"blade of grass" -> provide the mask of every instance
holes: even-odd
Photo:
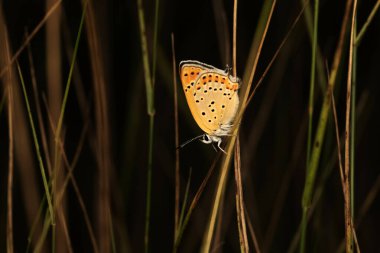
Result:
[[[327,85],[328,81],[326,75],[325,63],[325,59],[322,55],[322,54],[317,42],[316,55],[316,70],[319,86],[322,91],[322,93],[325,92]],[[312,48],[313,44],[313,32],[314,34],[313,21],[314,17],[313,16],[311,6],[307,3],[311,2],[307,0],[300,0],[300,1],[305,7],[304,15],[304,19],[311,45]],[[315,91],[316,93],[320,90],[316,89]]]
[[[65,88],[65,90],[62,102],[59,118],[55,132],[56,146],[55,150],[56,153],[55,158],[57,158],[58,144],[60,138],[63,122],[68,97],[71,85],[71,82],[74,68],[77,55],[81,36],[84,22],[85,14],[86,16],[87,2],[88,4],[87,0],[84,5],[77,35],[74,48],[73,55],[71,60],[69,72]]]
[[[64,116],[68,97],[71,85],[72,76],[79,45],[80,38],[82,33],[83,23],[84,25],[84,19],[86,12],[87,0],[84,5],[80,22],[77,36],[74,48],[73,56],[68,76],[64,94],[58,122],[56,127],[54,141],[55,139],[54,164],[53,171],[56,171],[60,163],[61,158],[59,156],[59,142],[61,134]],[[53,227],[52,240],[52,250],[55,251],[55,227]],[[53,179],[52,184],[53,190],[56,184]],[[54,222],[54,215],[51,220]],[[55,174],[57,173],[52,173]]]
[[[221,153],[219,153],[208,171],[208,172],[197,191],[194,197],[186,214],[184,220],[181,224],[182,224],[179,228],[178,234],[176,240],[175,238],[174,248],[178,248],[180,241],[181,243],[182,236],[188,223],[193,212],[209,180],[214,171],[216,164],[219,159],[221,155]]]
[[[97,185],[96,202],[96,217],[99,252],[109,252],[111,249],[111,230],[108,216],[112,217],[111,192],[112,191],[111,178],[114,172],[112,152],[112,133],[110,127],[110,116],[108,96],[109,86],[110,80],[108,80],[107,69],[106,63],[108,59],[108,54],[103,50],[108,41],[108,30],[104,26],[99,26],[99,22],[105,22],[99,15],[99,5],[92,1],[87,1],[87,11],[85,19],[86,30],[86,35],[92,73],[92,84],[94,92],[94,112],[95,124],[94,131],[90,132],[93,134],[94,155],[97,157],[96,162],[98,172],[94,180]]]
[[[43,195],[43,197],[38,209],[38,211],[35,219],[32,224],[30,231],[28,235],[27,242],[26,253],[30,252],[31,245],[33,240],[33,236],[36,231],[38,224],[39,221],[42,215],[43,210],[45,209],[46,195]]]
[[[7,253],[14,253],[13,226],[13,186],[14,164],[14,131],[13,122],[14,124],[13,116],[14,112],[13,105],[14,107],[13,83],[12,76],[9,70],[5,83],[6,83],[7,99],[8,105],[7,103],[8,111],[8,130],[9,128],[8,137],[9,142],[8,153],[8,169],[7,192],[7,216],[6,237]],[[7,39],[5,44],[7,55],[6,54],[7,61],[10,61],[10,52],[9,47]]]
[[[32,85],[35,104],[38,122],[38,126],[40,131],[42,145],[44,152],[46,163],[47,169],[50,175],[52,174],[50,155],[47,142],[46,132],[45,127],[43,123],[43,119],[39,101],[40,101],[38,90],[36,77],[35,73],[34,62],[33,60],[31,47],[32,46],[28,45],[27,49],[30,68],[31,81]]]
[[[152,77],[151,75],[152,83],[153,88],[155,85],[156,72],[157,54],[157,41],[158,27],[158,23],[159,5],[160,0],[155,0],[155,14],[154,19],[155,17],[154,24],[154,34],[153,41],[152,60]]]
[[[307,5],[308,5],[309,1],[307,1],[303,6],[301,10],[296,18],[293,22],[291,27],[278,47],[275,53],[268,64],[260,78],[256,84],[247,101],[247,107],[249,103],[250,103],[257,90],[266,76],[268,72],[271,68],[276,59],[279,54],[287,41],[292,32],[295,28]]]
[[[243,193],[243,188],[241,175],[241,171],[240,148],[240,144],[238,136],[236,140],[235,150],[234,154],[235,154],[234,160],[236,188],[236,202],[237,220],[239,233],[240,245],[241,252],[248,253],[249,251],[249,246],[247,234],[245,214],[245,209]]]
[[[313,27],[312,46],[311,69],[310,79],[309,102],[308,110],[309,118],[308,128],[307,149],[306,168],[308,171],[308,167],[310,158],[311,147],[312,141],[312,126],[313,122],[314,100],[314,91],[315,83],[316,61],[316,55],[318,40],[318,28],[319,6],[319,0],[315,0],[314,3],[314,16]]]
[[[147,179],[146,200],[146,209],[145,222],[144,249],[146,253],[149,251],[149,234],[150,220],[151,198],[151,189],[153,158],[153,148],[154,126],[154,117],[155,113],[154,102],[154,87],[150,73],[149,62],[148,48],[147,43],[145,21],[144,12],[142,4],[142,0],[137,0],[137,8],[139,21],[139,25],[141,44],[142,55],[144,72],[145,80],[146,93],[147,103],[147,113],[149,117],[149,128],[148,155]],[[158,2],[156,6],[157,13],[158,15]],[[154,27],[157,29],[157,26]]]
[[[310,156],[312,141],[312,127],[313,121],[314,99],[315,73],[316,53],[318,41],[318,27],[319,5],[319,0],[314,0],[314,18],[313,25],[312,48],[311,68],[310,81],[309,101],[308,110],[309,117],[308,128],[307,144],[306,163],[306,178],[308,174],[310,163]],[[300,253],[305,252],[306,236],[306,223],[304,223],[301,240],[300,249]]]
[[[262,47],[269,25],[276,2],[276,0],[268,0],[264,2],[263,7],[250,52],[248,60],[247,69],[244,75],[243,82],[241,89],[243,99],[235,121],[235,126],[230,140],[227,144],[227,149],[226,147],[227,154],[223,159],[214,201],[212,209],[207,228],[206,229],[201,249],[201,252],[209,253],[212,239],[214,232],[216,219],[220,204],[225,188],[227,177],[228,168],[231,161],[231,154],[235,143],[239,125],[245,109],[247,100],[250,90]]]
[[[69,162],[66,154],[64,149],[64,145],[61,139],[59,141],[59,146],[61,154],[64,164],[67,169],[67,173],[65,178],[59,191],[56,196],[56,205],[60,205],[67,188],[70,179],[74,190],[77,197],[79,205],[83,213],[84,220],[86,225],[93,248],[93,252],[99,252],[97,244],[91,223],[83,198],[76,180],[73,174],[73,171],[76,166],[80,156],[80,154],[84,144],[86,135],[89,125],[89,106],[87,106],[86,115],[87,115],[83,129],[81,132],[79,143],[73,157],[71,164]],[[55,132],[53,121],[50,115],[49,109],[45,97],[43,97],[50,125],[51,130],[55,135],[54,130]]]
[[[311,155],[308,167],[303,194],[302,201],[302,209],[301,232],[301,236],[300,251],[301,253],[305,252],[306,244],[306,237],[307,221],[308,211],[311,200],[316,175],[319,163],[320,156],[325,134],[326,126],[330,108],[330,94],[333,90],[335,84],[338,68],[340,64],[343,49],[343,45],[347,28],[352,1],[353,0],[348,0],[346,3],[346,7],[339,38],[337,48],[335,52],[332,68],[330,72],[331,74],[328,81],[328,86],[323,102],[315,137],[312,148]]]
[[[352,11],[351,25],[350,32],[349,57],[347,77],[347,85],[346,108],[346,112],[345,135],[345,159],[344,182],[344,188],[345,224],[346,250],[347,253],[353,252],[353,236],[352,234],[353,228],[351,212],[351,189],[350,185],[351,181],[350,176],[350,142],[351,130],[350,126],[351,118],[351,102],[352,80],[352,73],[354,42],[354,29],[355,25],[356,15],[357,0],[354,0]]]
[[[236,46],[237,28],[237,16],[238,0],[234,0],[233,19],[233,47],[232,52],[233,66],[232,64],[233,70],[233,76],[235,77],[237,76],[236,65],[236,57],[237,51],[236,53],[237,48]]]
[[[26,90],[24,81],[21,70],[19,65],[17,65],[19,75],[21,83],[25,101],[29,118],[30,125],[32,132],[36,152],[39,163],[40,170],[43,182],[45,193],[47,200],[50,218],[51,225],[55,225],[54,211],[53,213],[52,199],[49,188],[48,183],[47,177],[46,177],[44,165],[41,154],[38,140],[37,135],[31,110],[28,97]]]
[[[3,68],[0,73],[0,79],[3,75],[16,60],[23,51],[30,43],[31,41],[34,37],[42,28],[45,24],[47,20],[57,9],[60,5],[62,1],[63,0],[57,0],[57,2],[53,5],[51,7],[48,12],[47,12],[43,18],[33,30],[13,56],[10,61],[8,65]]]
[[[356,37],[355,38],[355,44],[357,44],[359,45],[364,35],[367,30],[367,29],[371,23],[374,17],[380,6],[380,0],[378,0],[372,10],[366,21]]]
[[[178,251],[179,243],[181,239],[182,233],[186,224],[182,223],[184,222],[184,218],[185,210],[187,205],[187,201],[189,194],[190,185],[191,179],[192,170],[190,167],[189,175],[186,186],[185,191],[185,193],[180,215],[178,223],[178,231],[176,235],[175,233],[175,238],[173,246],[173,253],[177,252]],[[186,220],[185,218],[185,222],[187,222]]]

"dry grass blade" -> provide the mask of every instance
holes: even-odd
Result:
[[[111,140],[110,127],[108,93],[107,84],[109,83],[106,77],[106,69],[105,65],[107,54],[101,50],[102,43],[106,43],[101,30],[98,25],[97,6],[93,1],[86,1],[83,8],[84,10],[88,9],[85,17],[85,21],[92,73],[93,77],[95,113],[96,145],[97,166],[99,171],[97,180],[98,188],[96,207],[98,244],[100,252],[109,252],[111,248],[111,229],[110,220],[112,220],[112,212],[110,194],[111,194],[110,183],[110,176],[113,172],[114,168],[112,162]]]
[[[346,3],[345,13],[343,19],[338,42],[334,57],[330,76],[328,82],[328,87],[325,94],[319,119],[313,144],[305,182],[302,200],[302,207],[303,211],[301,225],[302,230],[301,237],[300,252],[305,252],[307,224],[309,206],[311,202],[313,190],[319,164],[320,157],[322,149],[330,107],[331,98],[331,94],[335,85],[336,78],[339,66],[341,62],[342,55],[346,32],[351,10],[352,0],[348,0]]]
[[[332,107],[334,119],[336,136],[337,145],[338,163],[341,181],[342,187],[342,191],[344,187],[344,176],[341,153],[340,137],[338,125],[338,119],[336,110],[334,94],[332,93],[331,92],[331,97]],[[344,195],[344,190],[343,193]]]
[[[376,3],[367,19],[362,28],[358,34],[355,39],[355,44],[360,44],[361,41],[364,35],[372,21],[380,6],[380,0],[378,0]]]
[[[208,226],[205,232],[202,245],[201,252],[209,252],[212,239],[214,232],[217,214],[219,210],[220,203],[223,195],[227,178],[229,163],[230,165],[232,151],[235,144],[237,134],[241,119],[243,115],[248,96],[250,90],[260,54],[273,12],[276,1],[266,1],[263,8],[261,25],[256,32],[255,38],[259,40],[254,40],[248,61],[249,61],[248,67],[243,79],[244,84],[241,89],[243,94],[242,104],[237,114],[235,121],[235,127],[231,138],[226,147],[227,154],[224,158],[222,164],[214,201],[210,217]]]
[[[236,63],[236,59],[237,49],[236,45],[237,33],[237,14],[238,4],[238,0],[234,0],[233,18],[233,51],[232,49],[233,58],[232,56],[233,62],[232,66],[233,70],[233,76],[235,77],[237,76]]]
[[[300,12],[296,18],[293,22],[290,29],[289,30],[281,42],[275,53],[272,57],[269,63],[255,86],[249,97],[247,101],[246,106],[250,103],[257,90],[266,76],[268,72],[271,68],[281,50],[284,46],[288,39],[291,33],[294,29],[300,18],[304,12],[305,8],[306,8],[309,1],[307,1],[303,6]]]
[[[5,90],[7,95],[8,119],[8,127],[9,131],[8,136],[9,140],[8,163],[8,170],[7,193],[7,218],[6,235],[7,253],[14,253],[13,226],[13,186],[14,164],[14,134],[13,117],[14,111],[13,106],[14,108],[13,87],[14,83],[12,82],[10,69],[5,79]],[[10,51],[8,41],[5,41],[5,51],[7,52],[6,59],[10,63]]]
[[[239,234],[241,252],[245,252],[245,253],[249,252],[249,245],[247,235],[246,223],[245,214],[245,209],[243,193],[243,188],[241,174],[241,170],[240,149],[240,145],[239,138],[237,138],[235,148],[235,155],[234,159],[235,167],[234,171],[235,171],[236,193],[236,202],[237,218]]]
[[[350,120],[351,110],[351,101],[352,79],[353,53],[354,47],[354,29],[355,25],[356,15],[357,0],[354,1],[352,12],[350,35],[349,54],[347,78],[347,86],[346,109],[346,113],[345,136],[345,158],[344,181],[343,189],[344,191],[344,196],[345,218],[345,226],[346,248],[346,252],[353,252],[353,240],[352,235],[353,227],[351,214],[352,212],[351,208],[350,169],[350,130],[351,132],[350,126],[351,118]]]
[[[64,149],[64,144],[61,136],[58,141],[59,147],[59,151],[63,161],[65,169],[67,167],[67,173],[61,185],[56,194],[55,201],[55,205],[58,206],[62,205],[62,201],[64,197],[69,181],[71,181],[77,198],[80,206],[93,248],[93,252],[99,252],[93,228],[81,193],[77,182],[73,174],[73,171],[77,163],[82,149],[84,144],[86,135],[89,125],[89,113],[87,112],[86,122],[81,133],[79,143],[76,150],[73,158],[71,164],[70,164]],[[51,130],[55,136],[55,129],[53,120],[46,101],[45,96],[43,99],[47,113],[48,118]],[[69,243],[69,250],[72,251],[70,244],[69,233],[65,234]],[[64,217],[61,213],[61,221],[66,228]],[[88,106],[87,109],[88,112]]]
[[[215,169],[217,162],[219,159],[221,155],[221,153],[219,153],[217,157],[213,162],[213,163],[207,173],[207,174],[203,180],[196,193],[188,209],[181,227],[178,230],[178,234],[176,240],[175,238],[174,248],[176,249],[178,246],[182,238],[183,233],[187,225],[194,210],[197,205],[200,198],[201,197],[208,182]]]
[[[45,24],[48,19],[55,11],[60,5],[62,1],[63,0],[57,0],[57,2],[53,5],[52,6],[35,28],[25,40],[18,50],[17,51],[13,56],[9,64],[3,68],[1,72],[0,73],[0,78],[2,77],[5,72],[6,72],[19,56],[24,49],[29,45],[31,41],[34,37],[40,30]]]
[[[40,101],[35,73],[34,63],[31,48],[29,44],[27,48],[28,53],[28,57],[30,68],[32,86],[33,90],[33,94],[35,102],[37,116],[38,122],[38,126],[40,130],[42,146],[44,151],[44,153],[46,160],[46,166],[48,171],[51,176],[52,174],[52,169],[49,149],[48,146],[45,127],[43,123],[43,118],[40,104],[39,100]]]

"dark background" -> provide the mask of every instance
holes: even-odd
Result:
[[[301,17],[247,109],[241,125],[240,137],[242,153],[243,184],[247,211],[263,252],[284,252],[288,249],[301,221],[301,201],[305,178],[307,122],[307,107],[309,96],[311,45],[303,17]],[[117,252],[143,252],[146,179],[148,149],[148,116],[146,112],[146,98],[136,1],[93,1],[106,76],[107,108],[110,130],[110,155],[112,167],[108,168],[110,178],[111,209]],[[159,8],[155,94],[154,154],[152,179],[151,252],[168,251],[172,249],[174,222],[174,186],[175,144],[171,33],[175,39],[175,51],[177,64],[182,60],[193,59],[224,69],[227,64],[231,66],[232,22],[233,1],[179,1],[161,0]],[[356,230],[361,252],[374,252],[378,249],[379,205],[378,197],[379,165],[378,145],[379,113],[379,80],[380,36],[379,15],[375,15],[358,49],[357,64],[357,108],[355,159],[355,220],[360,219]],[[344,237],[344,211],[342,191],[336,157],[336,141],[334,125],[330,114],[316,185],[321,186],[322,192],[308,227],[308,252],[336,252]],[[90,106],[90,129],[74,173],[90,217],[91,222],[96,230],[97,157],[91,146],[96,134],[91,129],[95,121],[93,77],[87,35],[84,29],[80,43],[76,68],[81,74],[86,98]],[[45,1],[0,1],[13,53],[17,50],[25,39],[25,31],[31,32],[45,15]],[[266,38],[253,84],[256,84],[301,10],[301,2],[295,1],[278,1]],[[180,150],[181,190],[181,204],[190,168],[192,172],[189,199],[191,200],[215,159],[220,158],[211,146],[195,141]],[[327,71],[331,66],[340,32],[346,1],[320,1],[318,44]],[[237,76],[243,76],[262,5],[259,1],[241,1],[238,8],[237,53]],[[216,184],[219,166],[215,170],[190,220],[182,241],[180,252],[198,252],[210,212]],[[239,252],[235,202],[235,190],[233,174],[231,169],[224,205],[220,241],[215,244],[216,251]],[[66,45],[74,46],[83,6],[76,1],[62,1],[62,74],[65,85],[70,65],[66,52]],[[15,252],[25,251],[31,226],[25,218],[26,201],[21,189],[26,186],[19,179],[19,170],[15,163],[13,215]],[[88,252],[92,250],[91,244],[80,209],[71,185],[67,189],[67,222],[74,252]],[[83,125],[86,121],[78,110],[78,98],[74,84],[70,91],[65,120],[65,150],[69,159],[73,158]],[[6,245],[5,235],[8,150],[7,112],[3,109],[0,116],[1,160],[0,251],[5,251]],[[40,95],[46,94],[45,30],[43,27],[30,42]],[[177,74],[179,123],[179,140],[183,142],[202,133],[191,116]],[[340,132],[344,131],[347,66],[348,51],[346,46],[334,93],[336,102]],[[145,18],[150,59],[152,59],[154,22],[154,1],[144,1]],[[359,1],[358,10],[358,31],[362,27],[376,1]],[[268,231],[280,193],[285,194],[272,239],[268,243]],[[315,131],[323,97],[323,85],[317,78],[314,117]],[[40,198],[44,192],[36,158],[29,169],[35,172]],[[25,76],[29,75],[28,57],[25,50],[18,59]],[[367,210],[361,213],[366,197],[372,193],[375,198]],[[217,19],[221,14],[226,16],[227,28]],[[285,180],[287,188],[282,193],[281,186]]]

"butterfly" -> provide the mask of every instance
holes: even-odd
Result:
[[[222,142],[222,137],[231,135],[232,123],[236,114],[239,104],[239,97],[237,92],[240,86],[240,79],[229,74],[229,70],[222,70],[210,65],[194,60],[187,60],[180,62],[179,66],[180,70],[180,77],[187,102],[193,117],[198,125],[205,133],[183,144],[182,146],[195,139],[200,138],[203,143],[209,144],[217,143],[218,148],[225,153],[225,152],[220,146]]]

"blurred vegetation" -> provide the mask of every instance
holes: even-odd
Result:
[[[0,1],[0,204],[0,252],[199,252],[204,244],[225,155],[196,140],[176,152],[176,122],[180,144],[202,133],[190,114],[178,75],[178,63],[182,60],[197,60],[223,69],[232,65],[233,1],[177,1],[171,0],[149,1],[27,1]],[[255,1],[239,0],[237,10],[236,65],[237,75],[245,80],[241,93],[246,89],[254,55],[250,55],[250,50],[257,41],[266,4],[274,7],[252,82],[253,88],[260,84],[247,106],[239,126],[239,148],[233,152],[211,242],[211,252],[242,252],[240,216],[236,198],[239,191],[244,194],[240,207],[244,213],[250,252],[300,252],[303,239],[304,252],[344,252],[347,233],[345,229],[345,196],[349,196],[354,232],[353,251],[376,252],[380,248],[376,229],[380,227],[380,176],[377,131],[380,127],[378,97],[379,99],[380,17],[377,13],[380,1],[374,0],[357,2],[353,52],[350,59],[350,42],[352,10],[355,0],[347,10],[348,1],[302,1]],[[333,70],[337,70],[333,86],[337,125],[334,121],[332,104],[328,106],[326,129],[324,133],[309,199],[303,202],[307,171],[314,153],[321,112],[326,97]],[[341,154],[344,168],[346,135],[351,137],[350,170],[351,195],[344,195],[337,151]],[[348,78],[352,74],[350,133],[345,134]],[[177,86],[178,106],[178,122],[175,118],[173,81]],[[313,113],[310,118],[310,83],[314,78],[315,83],[312,103]],[[236,184],[234,168],[241,169],[241,186]],[[338,50],[343,50],[336,69],[333,64]],[[312,30],[315,19],[318,23],[317,36]],[[172,58],[172,45],[175,50],[175,74]],[[307,223],[301,236],[302,216]],[[179,184],[177,179],[175,165],[179,164]],[[336,126],[339,132],[340,150],[337,143]],[[315,73],[310,69],[315,58]],[[348,18],[346,27],[343,20],[346,13]],[[224,146],[231,138],[224,138]]]

